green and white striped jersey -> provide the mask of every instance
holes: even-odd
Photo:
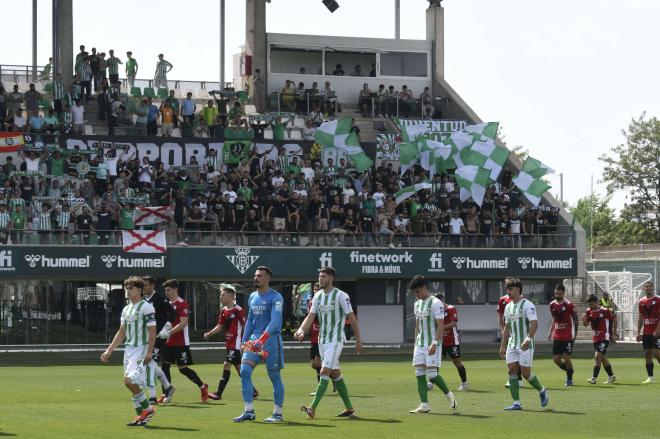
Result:
[[[508,348],[519,348],[527,336],[531,321],[537,321],[537,315],[535,306],[528,300],[523,298],[520,302],[516,303],[511,302],[505,307],[504,314],[505,322],[509,329],[510,336],[508,342]],[[529,347],[534,349],[534,342],[533,338]]]
[[[427,347],[431,345],[436,335],[436,320],[442,320],[445,316],[444,305],[441,300],[434,296],[428,298],[423,300],[417,300],[414,305],[414,311],[417,324],[417,334],[415,342],[416,346],[421,347]]]
[[[320,328],[319,339],[319,344],[338,342],[345,342],[344,328],[346,316],[353,311],[348,294],[341,290],[334,288],[327,294],[325,290],[321,290],[314,295],[310,312],[316,314],[318,319]]]
[[[148,346],[148,327],[156,326],[155,313],[154,306],[144,300],[142,300],[134,304],[130,303],[123,308],[121,318],[121,323],[125,328],[125,346]]]

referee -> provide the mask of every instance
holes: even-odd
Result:
[[[153,305],[155,311],[157,335],[167,323],[175,322],[176,315],[174,310],[167,299],[161,294],[155,291],[156,281],[150,274],[142,277],[144,281],[144,297],[147,302]],[[160,367],[161,355],[166,340],[157,336],[153,353],[153,359],[156,365],[155,375],[161,381],[162,389],[164,394],[161,399],[170,399],[174,392],[174,387],[173,387]],[[157,405],[158,401],[155,390],[154,382],[150,388],[150,405]]]

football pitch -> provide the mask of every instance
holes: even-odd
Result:
[[[254,403],[258,421],[234,424],[231,419],[241,413],[240,380],[234,371],[222,401],[199,402],[199,391],[188,380],[173,369],[173,380],[177,390],[172,404],[158,407],[156,415],[147,427],[128,427],[123,424],[135,417],[129,394],[121,383],[122,369],[117,365],[33,367],[0,367],[2,389],[0,396],[0,436],[14,436],[30,438],[111,438],[124,437],[183,438],[188,437],[307,438],[328,437],[361,438],[389,437],[402,438],[450,437],[466,438],[659,438],[660,434],[657,410],[660,405],[660,384],[640,385],[646,377],[642,358],[612,358],[617,385],[600,384],[607,376],[602,372],[597,385],[590,385],[585,379],[591,376],[592,360],[575,360],[575,387],[566,389],[563,384],[565,376],[548,358],[536,358],[534,365],[535,372],[549,391],[550,404],[541,409],[538,394],[527,384],[520,392],[525,411],[504,413],[503,408],[511,403],[509,392],[504,387],[506,372],[503,360],[465,361],[471,390],[467,392],[456,392],[459,407],[453,414],[438,388],[429,392],[431,414],[408,414],[419,404],[413,368],[408,361],[384,362],[357,361],[344,363],[342,370],[359,417],[339,420],[333,416],[342,409],[341,399],[329,390],[319,406],[314,420],[307,420],[298,406],[309,403],[316,384],[315,372],[305,363],[288,363],[283,371],[285,390],[284,424],[270,425],[262,422],[272,411],[272,389],[262,366],[252,374],[261,397]],[[214,392],[220,374],[221,365],[202,364],[193,367]],[[453,365],[446,360],[440,371],[453,391],[458,387],[459,379]]]

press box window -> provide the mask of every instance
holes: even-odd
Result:
[[[380,54],[380,76],[418,77],[428,77],[427,53],[403,52],[387,52]]]
[[[271,62],[271,73],[301,74],[301,67],[305,74],[314,75],[318,75],[322,74],[322,52],[319,50],[309,50],[282,48],[271,48],[270,54]]]

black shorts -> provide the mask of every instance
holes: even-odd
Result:
[[[118,83],[119,81],[119,75],[117,74],[110,74],[109,77],[110,84]]]
[[[571,355],[574,348],[574,341],[565,341],[553,340],[553,344],[552,353],[553,355],[557,355],[566,354]]]
[[[593,344],[595,351],[600,353],[604,355],[606,355],[608,347],[610,342],[606,340],[607,341],[597,342],[593,343]]]
[[[320,357],[320,354],[319,347],[318,343],[312,343],[310,346],[310,359],[313,360],[317,357],[321,358]]]
[[[642,342],[643,348],[644,350],[649,349],[660,349],[660,338],[656,338],[654,335],[650,334],[646,334],[642,336]]]
[[[460,358],[461,355],[460,350],[460,345],[455,345],[447,346],[443,345],[442,348],[442,357],[445,358],[448,354],[451,359],[457,358]]]
[[[225,362],[235,365],[239,365],[241,362],[242,357],[242,353],[241,350],[237,349],[227,349],[226,352],[226,357]]]
[[[161,338],[157,337],[155,343],[152,356],[153,360],[156,364],[160,364],[161,360],[162,360],[163,352],[165,346],[166,340]]]
[[[177,366],[189,366],[194,364],[189,346],[168,346],[166,345],[163,350],[162,361],[164,363],[172,364],[176,363]]]

